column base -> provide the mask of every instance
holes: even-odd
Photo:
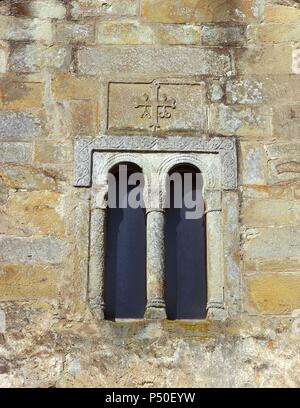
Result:
[[[160,299],[156,299],[149,302],[146,308],[145,316],[145,320],[146,319],[163,320],[167,318],[165,304],[164,300]]]

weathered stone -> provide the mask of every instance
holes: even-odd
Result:
[[[299,23],[294,25],[288,24],[270,24],[260,25],[255,28],[255,34],[257,42],[266,43],[278,43],[300,41],[300,27],[299,25],[300,21],[299,17]]]
[[[7,165],[5,166],[1,166],[0,171],[0,177],[3,181],[6,186],[10,188],[16,189],[37,190],[45,190],[54,191],[62,189],[61,183],[64,178],[58,171],[54,171],[46,170],[29,166],[15,165]]]
[[[52,83],[52,88],[53,94],[55,99],[60,99],[67,100],[71,99],[73,100],[80,99],[78,100],[87,99],[96,99],[99,93],[100,84],[98,80],[87,78],[82,76],[78,76],[67,74],[62,73],[58,73],[53,76]]]
[[[8,57],[9,54],[8,43],[1,41],[0,42],[0,74],[6,72]]]
[[[291,45],[276,45],[272,46],[256,46],[245,49],[236,50],[236,65],[237,73],[242,75],[245,74],[292,74],[292,57],[293,49]]]
[[[28,143],[15,143],[10,142],[6,143],[0,143],[0,163],[7,163],[16,162],[23,163],[28,162],[31,160],[32,154],[32,145]]]
[[[63,21],[57,23],[55,27],[55,38],[57,43],[62,43],[66,44],[71,43],[77,43],[92,44],[95,39],[95,31],[94,24],[89,22],[90,23],[84,23],[67,22]]]
[[[248,78],[250,79],[246,79],[240,78],[242,79],[229,80],[226,84],[226,102],[229,104],[241,104],[252,105],[259,104],[263,102],[263,86],[262,82],[256,79]]]
[[[299,257],[300,231],[300,227],[286,226],[281,227],[275,227],[255,228],[246,230],[244,240],[243,251],[245,259],[266,258],[270,259],[278,257],[280,258],[289,257]]]
[[[300,48],[298,45],[297,47],[293,49],[292,58],[292,72],[295,74],[300,74]]]
[[[49,18],[54,19],[63,19],[66,15],[66,8],[62,0],[32,0],[28,1],[20,0],[14,0],[11,6],[11,13],[16,16],[25,16],[36,17],[41,19],[45,19]]]
[[[34,161],[38,163],[51,163],[62,164],[67,163],[72,159],[71,146],[68,144],[59,142],[51,141],[42,141],[44,142],[39,142],[35,144]]]
[[[271,275],[267,276],[255,276],[247,278],[248,296],[248,308],[264,313],[283,314],[291,313],[294,310],[300,308],[300,276],[296,275]]]
[[[242,180],[242,184],[247,185],[265,185],[267,177],[267,158],[264,147],[258,144],[248,143],[241,143],[241,158],[242,172],[241,176]]]
[[[212,102],[214,103],[221,102],[224,96],[224,90],[222,84],[217,80],[213,80],[209,83],[208,94],[208,99]]]
[[[209,131],[214,134],[235,135],[252,138],[270,138],[272,135],[272,112],[267,108],[249,108],[220,105],[213,105],[210,107],[209,118]]]
[[[0,261],[7,263],[42,264],[58,264],[62,262],[68,254],[67,250],[68,246],[66,241],[62,240],[45,237],[46,238],[25,238],[4,236],[0,236]]]
[[[266,3],[264,12],[265,20],[268,23],[299,23],[300,21],[300,10],[292,7],[287,7],[283,5],[277,4],[267,4]]]
[[[110,75],[115,75],[124,71],[127,75],[138,74],[147,74],[168,76],[180,73],[180,75],[213,75],[220,76],[225,74],[231,70],[231,66],[230,57],[227,51],[222,50],[182,47],[164,47],[143,49],[137,46],[132,46],[123,48],[107,46],[108,47],[87,48],[83,48],[78,51],[78,62],[79,70],[82,74],[97,75],[95,74]]]
[[[166,0],[162,2],[159,0],[142,0],[142,16],[152,21],[156,21],[166,23],[189,23],[194,22],[198,23],[209,22],[236,21],[249,21],[258,20],[261,18],[263,9],[258,2],[248,0],[241,2],[235,2],[229,3],[222,0],[217,0],[213,2],[209,0]]]
[[[104,1],[92,0],[71,0],[71,14],[73,18],[76,18],[92,16],[112,15],[125,16],[133,16],[138,14],[139,10],[139,0],[111,0],[108,2]]]
[[[51,266],[18,265],[12,264],[4,264],[0,266],[0,286],[1,296],[3,300],[28,300],[45,298],[50,299],[56,298],[58,294],[58,278],[59,274],[58,270]]]
[[[5,109],[17,109],[34,108],[41,107],[43,103],[44,89],[44,83],[24,82],[9,80],[2,79],[4,80],[0,80],[0,108]]]
[[[70,103],[71,125],[71,131],[72,135],[76,136],[81,135],[96,135],[99,131],[99,108],[97,103],[89,101],[81,101],[73,101]]]
[[[203,83],[191,85],[164,83],[160,85],[158,90],[156,84],[111,83],[109,90],[109,99],[108,128],[111,130],[153,130],[153,123],[157,123],[159,130],[164,131],[172,129],[183,131],[194,131],[196,130],[204,132],[207,130],[207,113],[205,105],[205,87]],[[153,104],[155,104],[155,97],[158,91],[158,100],[162,102],[164,97],[167,96],[167,101],[161,104],[166,103],[169,115],[164,115],[164,117],[160,117],[157,108],[148,108],[151,117],[144,117],[143,113],[144,109],[142,105],[145,100],[144,95],[149,95],[149,99],[153,99]],[[128,102],[124,108],[124,100]]]
[[[255,273],[264,274],[286,272],[299,272],[300,262],[300,258],[277,258],[269,260],[270,259],[263,259],[245,260],[243,267],[243,272],[246,274],[251,274]]]
[[[250,227],[263,226],[294,225],[300,221],[299,215],[300,213],[300,204],[292,201],[280,200],[248,200],[243,201],[242,218],[242,223]]]
[[[44,235],[63,236],[65,231],[63,216],[64,215],[62,201],[62,197],[60,193],[45,191],[37,191],[25,192],[19,191],[9,195],[5,208],[3,205],[3,214],[0,223],[0,234],[20,236],[37,236]]]
[[[217,26],[210,25],[202,27],[202,44],[210,46],[225,45],[230,45],[235,46],[244,44],[246,40],[245,35],[245,27],[241,26]]]
[[[97,26],[97,39],[99,44],[129,44],[133,45],[138,44],[172,44],[176,45],[187,44],[187,45],[200,44],[201,28],[195,25],[173,25],[169,24],[159,25],[141,23],[137,21],[126,21],[120,20],[113,21],[109,20],[99,22]]]
[[[39,135],[41,131],[41,126],[40,119],[32,114],[21,113],[10,111],[6,111],[2,110],[4,111],[0,111],[0,138],[5,139],[9,139],[26,140],[31,139]]]
[[[10,55],[8,62],[9,70],[17,72],[38,72],[45,68],[52,70],[58,69],[65,70],[69,68],[71,60],[71,54],[70,49],[55,45],[51,47],[46,47],[39,44],[20,44],[13,49]]]
[[[51,44],[52,40],[52,27],[51,22],[45,20],[21,18],[18,18],[10,16],[0,16],[0,40],[23,41],[39,41],[43,42],[47,44]]]

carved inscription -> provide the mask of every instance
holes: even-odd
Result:
[[[151,96],[146,93],[141,97],[137,98],[135,108],[143,108],[141,118],[148,118],[153,120],[149,126],[154,131],[160,128],[159,119],[167,119],[171,118],[171,109],[176,109],[177,100],[173,98],[168,98],[167,94],[160,95],[160,84],[158,81],[154,81],[151,86]]]

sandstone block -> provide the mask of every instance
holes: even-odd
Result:
[[[266,24],[258,26],[255,31],[256,40],[261,43],[273,43],[294,42],[300,42],[300,24],[279,24],[275,24]],[[300,23],[300,18],[298,22]]]
[[[46,298],[49,299],[57,298],[58,292],[58,284],[59,272],[55,267],[51,266],[20,265],[12,264],[5,264],[0,266],[0,297],[4,300],[30,300]]]
[[[97,103],[89,101],[81,101],[73,101],[70,103],[71,125],[71,132],[73,136],[82,135],[96,135],[99,131],[99,108]]]
[[[37,108],[43,106],[44,87],[43,83],[26,82],[22,82],[11,80],[7,80],[3,79],[5,80],[0,80],[0,108],[5,109],[14,109]]]
[[[56,45],[50,47],[46,47],[40,44],[20,44],[13,49],[10,55],[8,63],[9,70],[17,72],[38,72],[45,68],[52,70],[66,70],[69,68],[71,60],[71,54],[70,49]]]
[[[57,191],[62,189],[64,184],[63,183],[64,178],[61,174],[61,172],[56,171],[47,169],[47,170],[31,166],[19,165],[3,165],[0,169],[0,177],[6,187],[16,189],[36,190],[40,190]]]
[[[56,192],[42,191],[32,191],[30,192],[18,191],[9,195],[6,205],[3,208],[3,215],[0,222],[0,234],[23,236],[38,236],[42,235],[63,236],[65,231],[63,216],[62,195]]]
[[[248,308],[263,313],[285,314],[290,313],[294,310],[300,308],[300,276],[291,274],[289,275],[279,275],[257,276],[250,277],[247,279],[248,301]]]
[[[95,39],[95,31],[94,24],[90,22],[91,23],[82,23],[68,22],[62,21],[64,22],[58,22],[55,27],[55,39],[57,43],[62,43],[66,44],[71,43],[79,43],[92,44]]]
[[[6,236],[0,236],[0,261],[5,263],[38,264],[58,264],[62,262],[68,254],[68,245],[66,241],[47,237],[41,238],[26,238]]]
[[[64,4],[63,0],[33,0],[26,2],[22,0],[15,0],[11,6],[11,14],[18,16],[25,16],[36,17],[42,19],[48,19],[46,18],[55,19],[63,19],[66,15],[66,8]]]
[[[251,227],[262,226],[269,226],[290,225],[299,224],[300,218],[299,219],[300,211],[300,204],[296,202],[283,200],[248,200],[243,200],[242,216],[242,220],[243,224]]]
[[[56,73],[53,77],[52,82],[52,91],[55,99],[69,100],[72,99],[74,100],[79,99],[79,100],[86,99],[94,99],[99,96],[99,92],[100,84],[98,80],[88,78],[81,76],[77,76],[69,74],[60,73]]]
[[[245,27],[241,26],[217,26],[209,25],[202,28],[202,44],[210,46],[227,45],[235,46],[244,44],[246,40],[245,35]]]
[[[291,7],[287,7],[283,5],[275,4],[266,4],[265,7],[264,13],[265,21],[268,23],[300,23],[300,9],[298,9]]]
[[[281,227],[269,227],[248,229],[245,234],[243,249],[244,257],[246,259],[264,258],[265,259],[280,258],[299,257],[300,233],[300,226],[283,226]]]
[[[42,142],[38,142],[35,144],[34,161],[41,164],[45,163],[62,164],[70,162],[72,159],[72,152],[71,145],[65,143],[52,141],[44,141]]]
[[[159,0],[142,0],[141,6],[142,16],[148,20],[166,23],[198,23],[213,22],[236,21],[256,21],[261,19],[263,10],[261,3],[249,0],[241,2],[225,2],[221,0],[212,1],[210,0],[164,0],[163,2]]]
[[[0,163],[13,163],[11,162],[22,163],[28,162],[31,160],[32,154],[32,145],[29,143],[15,143],[9,142],[7,143],[4,142],[0,143]]]
[[[71,0],[71,13],[72,17],[76,19],[84,17],[95,16],[115,15],[120,16],[133,16],[138,15],[139,11],[139,0],[110,0],[109,2],[105,1],[93,0]]]
[[[272,113],[269,108],[240,107],[220,105],[211,105],[209,115],[210,133],[226,135],[234,135],[253,138],[270,138],[272,135]]]
[[[43,42],[50,45],[53,39],[52,34],[52,26],[51,22],[46,20],[32,19],[9,16],[0,16],[0,40],[19,41],[39,41]]]
[[[238,74],[268,74],[272,75],[285,74],[292,74],[292,59],[293,49],[291,45],[286,45],[278,44],[280,45],[269,46],[255,46],[239,50],[236,51],[236,68]]]
[[[33,114],[29,114],[21,112],[8,111],[0,111],[0,139],[6,139],[29,140],[39,135],[41,131],[41,123],[39,118]]]
[[[296,105],[289,105],[287,106],[279,106],[274,109],[273,124],[273,129],[274,135],[277,139],[289,141],[294,140],[298,140],[300,132],[300,106]],[[294,101],[296,99],[291,99]]]
[[[186,45],[200,44],[201,29],[199,26],[191,25],[181,25],[161,24],[163,25],[141,23],[137,21],[111,20],[99,22],[97,26],[97,40],[99,44],[114,44],[118,45],[125,44],[133,45],[138,44],[163,44]]]
[[[115,75],[123,72],[129,75],[136,74],[147,74],[168,76],[173,75],[213,75],[220,76],[225,74],[231,70],[231,61],[229,53],[225,50],[207,49],[207,48],[181,47],[177,46],[171,47],[143,48],[137,46],[117,47],[108,46],[93,48],[89,47],[78,50],[78,60],[79,70],[82,74],[99,75]]]
[[[8,60],[9,50],[8,43],[1,41],[0,42],[0,74],[6,72],[7,64]]]

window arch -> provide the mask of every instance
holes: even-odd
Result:
[[[143,318],[146,305],[146,239],[145,212],[142,203],[142,190],[143,186],[139,186],[141,193],[134,194],[135,185],[128,185],[137,174],[138,179],[143,179],[142,172],[138,166],[127,163],[121,163],[113,168],[108,179],[108,200],[106,230],[106,242],[107,248],[106,252],[104,284],[105,318],[109,319],[126,318]],[[131,194],[138,200],[134,207],[128,202]]]
[[[200,319],[205,318],[207,305],[206,262],[206,230],[202,190],[203,182],[202,176],[198,169],[191,165],[177,165],[170,170],[167,184],[166,227],[165,231],[166,247],[166,276],[165,293],[167,317],[172,320],[179,319]],[[192,213],[192,205],[196,205]]]

